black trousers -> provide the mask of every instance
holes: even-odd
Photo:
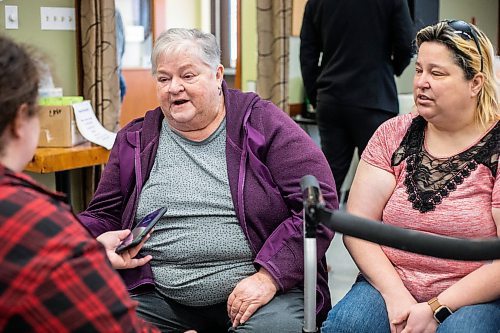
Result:
[[[304,313],[304,292],[296,287],[285,293],[278,294],[268,303],[257,310],[248,321],[233,329],[227,313],[226,302],[209,306],[193,307],[180,304],[159,294],[155,289],[131,295],[132,299],[139,302],[137,314],[145,320],[153,324],[165,333],[182,333],[189,329],[194,329],[199,333],[252,333],[301,332],[303,327]]]
[[[374,132],[382,123],[396,115],[384,110],[375,109],[319,102],[316,109],[316,114],[321,143],[321,148],[327,159],[335,180],[337,192],[340,198],[340,190],[348,172],[355,148],[357,147],[359,156],[360,156]]]

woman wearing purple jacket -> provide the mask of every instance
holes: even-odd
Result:
[[[152,256],[151,260],[142,267],[120,270],[133,298],[139,301],[138,314],[164,331],[173,332],[195,329],[199,332],[301,332],[303,323],[303,236],[301,178],[308,174],[314,175],[319,181],[328,208],[336,209],[338,205],[334,181],[326,160],[318,147],[287,115],[270,102],[262,100],[255,94],[228,89],[223,79],[224,68],[220,63],[220,51],[214,36],[192,29],[171,29],[159,35],[152,53],[152,65],[160,106],[127,125],[119,133],[97,190],[88,209],[79,216],[95,237],[108,230],[130,229],[149,212],[166,205],[168,209],[141,250],[140,256]],[[333,236],[332,232],[321,226],[317,236],[318,256],[317,313],[320,323],[331,306],[327,282],[325,253]]]

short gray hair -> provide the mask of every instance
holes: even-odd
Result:
[[[205,33],[196,29],[172,28],[161,33],[155,42],[151,55],[152,71],[154,76],[157,72],[158,59],[165,54],[170,54],[184,50],[188,50],[192,53],[197,54],[202,61],[211,67],[215,71],[221,62],[221,52],[215,36],[210,33]],[[193,44],[197,46],[197,48],[193,48]]]

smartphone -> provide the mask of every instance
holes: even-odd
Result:
[[[159,209],[152,212],[145,216],[124,240],[120,244],[116,249],[115,252],[119,254],[139,244],[144,238],[150,232],[154,226],[163,216],[167,210],[167,207],[163,207]]]

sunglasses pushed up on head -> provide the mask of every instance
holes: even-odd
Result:
[[[444,21],[449,25],[448,26],[452,28],[454,33],[459,35],[465,40],[472,40],[474,41],[481,58],[481,67],[480,72],[484,71],[483,70],[483,58],[478,38],[476,33],[473,27],[468,23],[464,21],[460,20],[448,20]]]

